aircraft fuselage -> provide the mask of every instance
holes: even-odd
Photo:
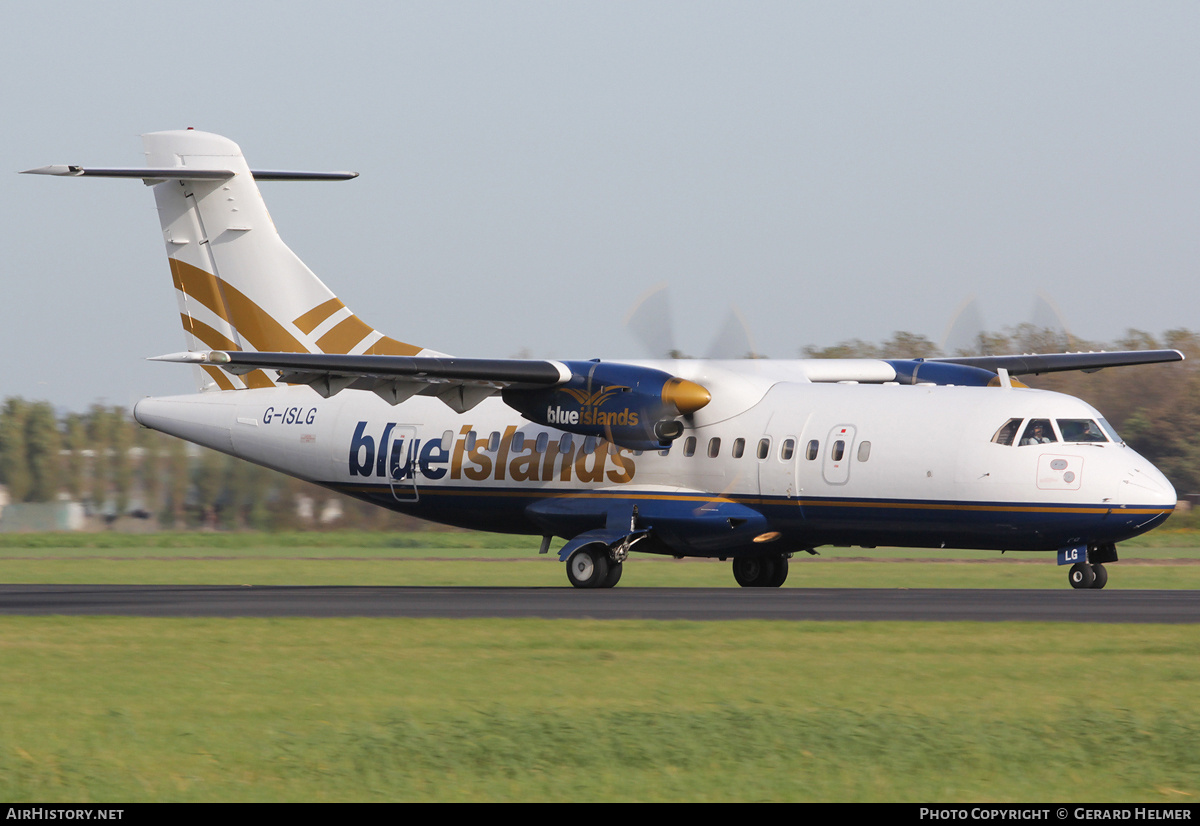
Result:
[[[457,415],[436,399],[416,397],[393,407],[371,393],[351,392],[324,399],[308,387],[259,389],[142,400],[134,415],[149,426],[395,510],[452,525],[517,533],[570,536],[603,526],[635,506],[641,523],[654,528],[654,538],[637,549],[651,552],[722,557],[764,552],[764,536],[778,534],[771,548],[810,548],[822,545],[883,545],[1010,550],[1054,550],[1068,545],[1118,542],[1161,524],[1175,506],[1175,492],[1163,475],[1132,449],[1117,441],[1002,445],[991,440],[1010,419],[1100,420],[1100,414],[1079,399],[1039,390],[926,386],[825,384],[778,381],[744,410],[718,419],[698,417],[668,451],[634,451],[527,421],[495,398]]]

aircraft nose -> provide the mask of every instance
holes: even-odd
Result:
[[[1173,508],[1177,501],[1176,491],[1168,479],[1156,468],[1148,462],[1141,461],[1128,468],[1120,482],[1117,499],[1123,504],[1130,505],[1138,504]]]

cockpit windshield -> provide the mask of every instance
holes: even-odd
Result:
[[[1026,426],[1019,445],[1031,445],[1057,442],[1057,438],[1048,419],[1031,419]]]
[[[1121,442],[1120,438],[1110,424],[1104,419],[1068,419],[1062,418],[1052,421],[1046,418],[1034,418],[1030,419],[1010,418],[996,431],[991,440],[993,443],[1010,446],[1014,444],[1027,445],[1057,443],[1060,439],[1066,443],[1092,443]],[[1017,433],[1022,434],[1017,442]]]
[[[1087,419],[1058,419],[1057,422],[1065,442],[1106,442],[1110,440],[1095,421]]]

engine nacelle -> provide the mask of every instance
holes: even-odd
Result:
[[[930,383],[940,385],[975,386],[996,386],[999,380],[996,373],[982,368],[959,364],[919,359],[911,360],[890,360],[886,362],[893,367],[897,375],[896,380],[902,384]]]
[[[662,449],[685,431],[680,417],[698,410],[710,401],[711,395],[700,385],[656,369],[619,363],[562,361],[573,372],[570,382],[545,389],[504,389],[502,399],[529,420],[573,433],[603,438],[628,449]]]

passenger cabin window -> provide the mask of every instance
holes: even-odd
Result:
[[[819,451],[819,440],[810,440],[807,445],[806,450],[806,459],[812,461],[817,458]]]
[[[770,448],[770,438],[764,438],[759,441],[757,449],[757,458],[760,460],[764,460],[769,456]]]
[[[844,455],[845,442],[841,440],[838,440],[834,442],[832,449],[832,461],[841,461]]]
[[[795,440],[791,438],[786,438],[781,447],[781,460],[786,461],[791,460],[794,454],[795,446]]]
[[[568,433],[565,433],[560,436],[558,444],[558,450],[560,454],[566,454],[571,452],[573,443],[572,434]]]
[[[695,453],[697,441],[696,436],[686,438],[684,445],[684,457],[692,457]]]
[[[543,454],[547,451],[549,435],[547,432],[541,432],[536,436],[535,449],[536,453]]]
[[[498,450],[500,442],[500,433],[497,431],[493,431],[489,436],[487,445],[487,449],[492,452],[494,452]]]
[[[745,444],[745,438],[737,438],[732,445],[732,457],[736,459],[742,458],[744,454]]]
[[[1057,423],[1064,442],[1105,442],[1109,440],[1100,427],[1095,421],[1088,419],[1058,419]]]
[[[525,434],[519,431],[514,433],[511,440],[511,450],[517,453],[524,452]]]
[[[857,455],[858,462],[865,462],[869,459],[871,447],[871,441],[864,441],[859,444]]]
[[[709,458],[717,458],[719,454],[721,439],[718,437],[713,437],[709,442],[707,454]]]
[[[1018,418],[1011,418],[996,431],[992,438],[992,442],[998,444],[1011,446],[1014,442],[1017,433],[1022,419]]]
[[[1033,445],[1057,442],[1057,438],[1048,419],[1033,419],[1027,424],[1019,445]]]

